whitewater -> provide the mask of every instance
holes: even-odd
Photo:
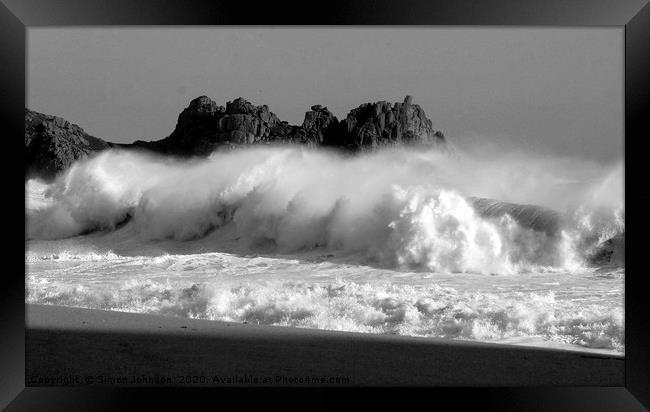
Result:
[[[481,157],[468,152],[390,148],[352,156],[324,150],[286,146],[258,147],[215,153],[206,158],[182,159],[132,151],[109,150],[78,162],[50,183],[34,179],[26,181],[26,302],[270,325],[483,341],[618,353],[624,353],[624,215],[622,162],[607,167],[582,160],[508,153]]]

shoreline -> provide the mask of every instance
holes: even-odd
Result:
[[[624,382],[624,356],[619,355],[527,346],[390,335],[382,335],[224,322],[34,304],[26,304],[26,386],[59,386],[98,385],[121,386],[428,386],[622,386]]]

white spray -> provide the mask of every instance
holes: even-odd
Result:
[[[234,226],[240,246],[248,250],[262,249],[280,253],[294,253],[318,248],[360,255],[364,260],[381,266],[457,272],[510,273],[542,267],[565,268],[583,264],[586,255],[596,246],[624,232],[622,163],[606,171],[600,165],[569,159],[540,159],[514,153],[487,160],[461,153],[454,156],[434,151],[386,150],[356,156],[286,146],[282,148],[267,147],[212,154],[209,158],[183,161],[134,152],[110,150],[75,164],[51,184],[41,187],[45,197],[36,201],[33,195],[28,199],[27,236],[34,239],[59,239],[98,230],[112,231],[126,223],[142,243],[166,238],[185,242],[208,236],[219,236],[219,230]],[[560,233],[550,234],[524,226],[509,215],[482,217],[471,202],[474,197],[517,203],[540,205],[567,213]],[[39,183],[31,180],[26,186],[29,193],[38,189]]]

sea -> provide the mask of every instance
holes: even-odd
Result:
[[[32,178],[25,183],[25,297],[31,303],[255,324],[545,347],[624,355],[624,295],[625,277],[623,161],[603,165],[587,160],[517,152],[482,155],[458,150],[391,148],[353,155],[295,146],[259,147],[212,153],[209,157],[183,159],[133,151],[111,150],[80,160],[50,182]]]

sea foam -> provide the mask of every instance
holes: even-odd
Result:
[[[540,337],[550,342],[621,351],[624,346],[624,319],[622,307],[611,307],[598,300],[591,302],[557,299],[554,292],[511,291],[507,293],[462,292],[450,287],[435,285],[412,285],[380,282],[358,283],[340,279],[333,283],[287,282],[275,278],[264,281],[246,282],[218,282],[198,284],[132,279],[110,287],[74,285],[31,280],[27,298],[29,302],[184,317],[222,321],[358,332],[487,341],[501,341],[534,337]]]

